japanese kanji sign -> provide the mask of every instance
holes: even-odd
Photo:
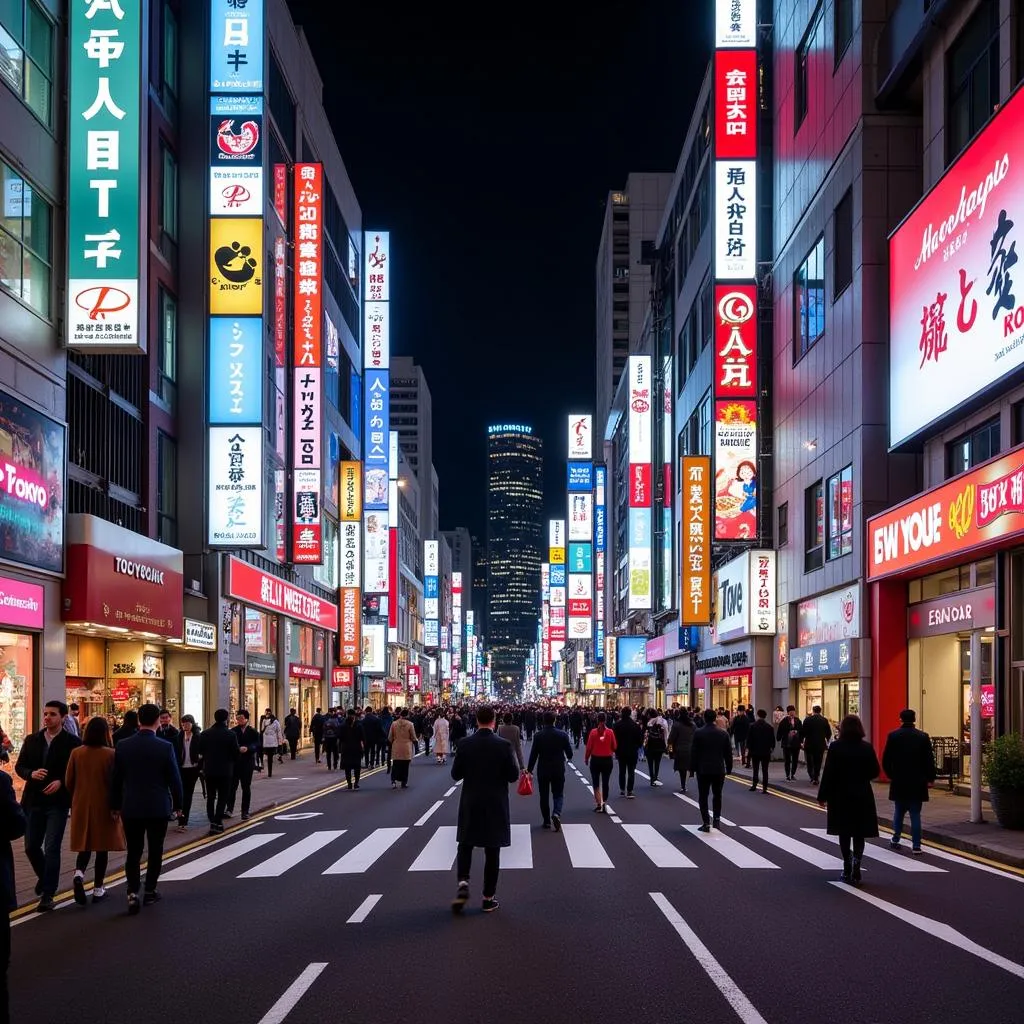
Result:
[[[758,93],[757,56],[754,50],[720,50],[715,53],[714,72],[716,156],[720,159],[755,159],[757,154],[757,131]]]
[[[260,94],[263,90],[265,32],[264,27],[264,0],[211,0],[210,79],[210,91],[214,93],[251,92]]]
[[[683,456],[681,462],[682,500],[680,598],[680,624],[684,626],[710,625],[712,604],[711,585],[711,464],[709,456]]]
[[[148,205],[140,186],[145,165],[141,160],[141,6],[137,0],[70,0],[69,15],[68,244],[67,347],[85,349],[146,350],[140,311],[140,244],[141,216]]]
[[[214,426],[209,428],[209,515],[208,544],[220,547],[261,547],[264,535],[263,510],[263,429],[261,425],[246,426]]]

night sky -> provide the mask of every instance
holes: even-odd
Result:
[[[324,82],[324,102],[368,227],[390,229],[393,268],[392,352],[411,355],[425,368],[434,403],[434,460],[440,480],[441,528],[465,525],[482,535],[485,527],[485,437],[488,422],[529,422],[545,441],[547,516],[564,516],[565,417],[571,411],[592,411],[594,400],[594,270],[606,195],[624,185],[629,171],[674,171],[709,53],[711,0],[634,0],[596,5],[580,18],[572,4],[525,2],[501,8],[478,7],[476,15],[424,4],[410,14],[400,7],[289,0],[296,21],[305,26]]]

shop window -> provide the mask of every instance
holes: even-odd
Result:
[[[245,649],[247,653],[260,653],[277,656],[277,626],[278,620],[276,615],[249,608],[245,608]]]
[[[828,545],[827,556],[830,560],[851,553],[853,549],[853,501],[852,466],[848,466],[840,472],[830,477],[827,484],[828,498]]]
[[[176,441],[161,431],[158,431],[157,472],[157,524],[159,541],[172,547],[177,547],[176,498],[177,466],[177,456]]]
[[[177,301],[160,286],[158,293],[158,315],[159,319],[158,360],[160,381],[159,388],[160,397],[174,410],[176,396],[177,330]]]
[[[795,316],[796,360],[800,359],[825,332],[825,292],[824,245],[823,236],[819,236],[794,276],[794,312]]]
[[[854,0],[834,0],[834,56],[835,66],[838,67],[852,40],[854,31]]]
[[[992,115],[999,98],[999,3],[989,1],[980,4],[948,51],[946,75],[947,87],[946,149],[947,166],[961,153]]]
[[[34,721],[35,691],[35,667],[34,636],[23,633],[0,631],[0,725],[11,740],[12,748],[10,752],[12,764],[26,736],[37,725]],[[20,788],[20,780],[15,783]]]
[[[164,109],[169,119],[174,122],[177,118],[178,76],[178,60],[179,46],[177,17],[168,0],[164,0],[162,15],[162,36],[160,52],[161,66],[161,93]]]
[[[33,0],[4,0],[0,5],[0,76],[48,128],[52,126],[52,113],[54,26],[40,5]]]
[[[43,317],[49,319],[51,311],[51,208],[27,180],[4,163],[0,162],[3,203],[0,219],[0,285],[22,300]]]
[[[819,480],[805,490],[805,573],[821,568],[823,564],[825,529],[824,481]]]
[[[778,506],[777,513],[777,539],[779,548],[788,545],[788,502],[785,502]]]
[[[998,454],[1001,450],[1000,421],[997,415],[971,431],[946,444],[946,473],[947,479],[955,476],[984,462]]]
[[[798,130],[808,114],[808,103],[810,86],[809,75],[812,54],[815,46],[817,31],[821,23],[822,7],[820,1],[815,8],[807,29],[795,52],[795,70],[794,93],[795,117],[794,131]]]
[[[833,260],[833,300],[834,302],[853,281],[853,209],[852,190],[848,189],[835,208],[834,219]]]

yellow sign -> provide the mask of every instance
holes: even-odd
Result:
[[[362,463],[355,461],[343,461],[339,463],[340,483],[340,517],[343,522],[360,522],[362,513]]]
[[[263,315],[263,283],[264,259],[263,221],[259,218],[211,218],[209,222],[210,232],[210,313],[214,315]]]
[[[564,565],[566,561],[566,549],[563,547],[551,547],[549,550],[549,560],[550,564],[559,564]]]

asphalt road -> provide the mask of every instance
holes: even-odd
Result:
[[[837,883],[836,843],[810,830],[824,830],[824,814],[787,797],[749,792],[741,781],[727,782],[723,829],[706,839],[695,833],[699,811],[676,794],[677,778],[663,772],[664,787],[653,789],[641,778],[636,800],[611,799],[614,816],[597,816],[586,784],[569,768],[563,834],[541,831],[537,800],[511,795],[515,845],[503,853],[499,912],[483,915],[479,906],[482,851],[474,866],[473,899],[462,918],[452,917],[454,830],[459,793],[445,768],[417,757],[408,791],[393,791],[382,773],[365,779],[360,792],[336,792],[260,819],[165,865],[162,902],[128,918],[123,882],[112,887],[106,904],[25,917],[13,927],[11,1019],[29,1022],[181,1022],[380,1024],[381,1019],[468,1024],[526,1015],[536,1022],[687,1019],[758,1024],[1021,1021],[1024,1017],[1024,943],[1021,939],[1024,877],[932,848],[922,857],[889,853],[886,838],[873,842],[861,891]]]

